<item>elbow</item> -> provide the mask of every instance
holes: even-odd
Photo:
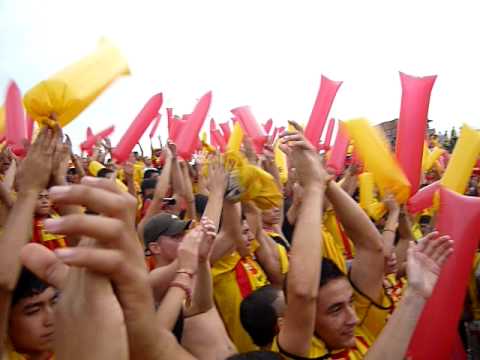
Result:
[[[301,281],[297,286],[288,287],[288,302],[294,301],[298,303],[308,304],[315,303],[317,300],[318,294],[318,290],[317,286],[313,287],[307,285],[306,283],[302,285]]]

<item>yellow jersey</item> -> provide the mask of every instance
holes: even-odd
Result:
[[[230,337],[240,352],[245,352],[258,350],[257,346],[254,345],[250,337],[243,327],[240,320],[240,306],[243,299],[257,289],[269,284],[266,274],[256,260],[254,256],[249,256],[242,258],[236,251],[219,260],[213,264],[212,271],[214,295],[214,299],[218,310],[222,318]],[[283,274],[288,271],[288,260],[286,252],[283,246],[277,245],[279,253],[281,270]],[[250,248],[253,255],[259,246],[258,242],[253,241]]]

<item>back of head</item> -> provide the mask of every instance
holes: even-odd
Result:
[[[97,174],[97,177],[103,178],[107,178],[109,174],[113,173],[114,171],[110,169],[106,168],[103,168],[99,170]]]
[[[345,275],[336,264],[332,260],[327,258],[323,258],[322,261],[321,276],[320,283],[320,287],[322,287],[332,280],[333,280],[346,277],[346,273]]]
[[[276,289],[271,285],[268,285],[256,290],[244,299],[241,304],[240,311],[240,318],[242,325],[252,339],[255,345],[262,347],[266,346],[272,343],[277,333],[277,323],[278,315],[274,305],[275,300],[278,298],[280,290]]]
[[[230,356],[225,360],[280,360],[283,358],[278,353],[267,351],[253,351],[251,352],[243,353]]]
[[[45,283],[36,276],[26,268],[22,268],[20,276],[15,289],[12,295],[12,299],[11,304],[13,306],[23,299],[35,296],[40,294],[44,292],[49,286],[49,285]]]
[[[204,214],[208,201],[208,196],[201,194],[196,194],[195,197],[195,201],[196,213],[200,216]]]

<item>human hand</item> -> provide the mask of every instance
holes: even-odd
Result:
[[[399,212],[400,210],[400,206],[397,201],[394,195],[389,193],[385,195],[382,201],[386,207],[389,212],[389,213],[394,212]]]
[[[330,177],[321,164],[318,155],[313,147],[304,136],[301,126],[294,122],[289,123],[297,130],[294,132],[286,132],[281,135],[281,148],[291,159],[294,164],[299,183],[304,187],[317,183],[317,184],[326,185]]]
[[[56,138],[56,142],[54,155],[52,159],[52,177],[55,184],[61,184],[65,183],[66,179],[66,173],[68,168],[68,164],[71,156],[70,148],[66,141],[64,143],[62,140],[62,133],[58,131]]]
[[[178,248],[178,256],[177,254],[180,269],[186,270],[192,274],[195,274],[198,268],[199,258],[199,252],[200,246],[202,242],[204,234],[201,226],[197,226],[188,232],[184,237],[181,243]]]
[[[228,173],[225,168],[222,160],[219,154],[217,154],[210,158],[208,165],[208,170],[207,189],[211,192],[219,191],[223,194],[225,193],[228,183]]]
[[[30,149],[25,158],[21,163],[18,171],[16,180],[19,192],[33,191],[38,192],[46,188],[48,184],[52,171],[52,160],[55,153],[56,145],[55,131],[59,131],[58,127],[53,129],[46,127],[44,127],[40,132],[36,140]]]
[[[409,288],[425,299],[430,297],[435,287],[442,268],[446,261],[453,251],[453,243],[449,236],[439,236],[439,232],[432,232],[420,240],[418,244],[411,243],[408,250],[407,267],[407,273],[409,284]]]
[[[215,225],[211,220],[206,217],[202,217],[200,224],[203,232],[203,239],[200,246],[199,250],[199,254],[198,258],[200,263],[204,263],[209,261],[214,242],[216,237],[217,233]]]

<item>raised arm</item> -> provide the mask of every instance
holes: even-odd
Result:
[[[383,229],[382,236],[384,243],[384,254],[386,258],[390,259],[395,249],[394,243],[397,230],[399,223],[400,208],[393,195],[388,194],[383,201],[383,202],[388,210],[388,216]]]
[[[453,242],[446,236],[438,237],[438,233],[432,233],[428,235],[417,244],[411,243],[408,253],[408,260],[407,269],[409,280],[409,285],[401,301],[386,325],[377,339],[366,355],[365,359],[372,360],[388,359],[391,360],[401,360],[405,359],[408,346],[426,302],[431,295],[436,284],[442,267],[452,251]]]
[[[196,214],[195,200],[193,192],[192,181],[189,172],[188,164],[183,160],[180,164],[180,168],[181,174],[183,181],[183,193],[181,194],[185,201],[187,205],[187,210],[186,208],[188,218],[194,220],[198,220],[196,216],[201,216],[201,214]]]
[[[380,301],[383,287],[384,267],[383,240],[379,232],[366,214],[354,200],[343,190],[335,182],[331,181],[327,188],[326,194],[346,232],[347,236],[351,239],[355,246],[356,255],[352,263],[350,278],[356,287],[373,301]]]
[[[20,249],[30,240],[32,229],[32,222],[35,206],[39,192],[45,188],[50,178],[52,163],[51,159],[55,149],[55,144],[53,132],[47,129],[43,129],[30,149],[19,170],[18,177],[18,190],[17,199],[8,217],[0,238],[0,348],[3,346],[6,334],[9,305],[11,294],[15,288],[21,268],[20,257]]]
[[[321,231],[324,195],[327,175],[321,165],[317,155],[310,144],[306,141],[300,133],[288,133],[282,135],[282,147],[289,149],[291,161],[295,162],[299,180],[304,189],[304,200],[301,206],[293,238],[293,245],[290,252],[290,268],[287,278],[287,307],[284,318],[284,324],[281,328],[278,338],[279,346],[289,353],[299,356],[307,356],[310,348],[310,342],[314,332],[316,313],[316,304],[321,273],[322,239]],[[297,131],[301,128],[296,124]]]

